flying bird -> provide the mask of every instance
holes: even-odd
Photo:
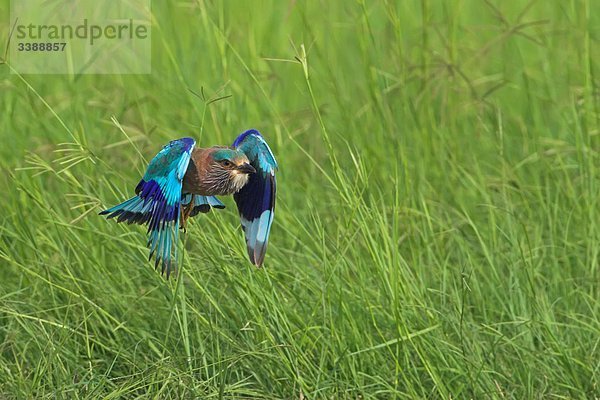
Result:
[[[161,267],[161,274],[166,273],[167,279],[176,266],[179,228],[185,229],[188,218],[208,212],[213,208],[222,209],[226,207],[216,196],[233,195],[239,212],[250,261],[259,267],[263,264],[275,208],[276,188],[275,172],[278,166],[273,154],[265,140],[256,129],[246,131],[237,137],[231,146],[215,146],[207,148],[198,148],[194,139],[187,137],[171,141],[151,160],[145,173],[135,190],[137,196],[99,213],[120,222],[148,225],[148,247],[150,251],[149,260],[155,257],[155,268]]]

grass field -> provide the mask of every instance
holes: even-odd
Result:
[[[59,398],[470,399],[592,399],[600,396],[600,13],[592,0],[538,1],[345,1],[173,2],[153,2],[152,75],[12,75],[10,62],[0,66],[0,280],[0,398]],[[118,225],[97,215],[100,210],[130,197],[150,158],[170,139],[192,135],[203,146],[230,143],[241,131],[253,127],[264,133],[279,162],[277,210],[264,269],[257,269],[248,262],[233,199],[223,198],[228,209],[196,217],[187,233],[179,278],[166,281],[148,264],[144,227]],[[5,43],[9,33],[8,2],[0,4],[0,43]]]

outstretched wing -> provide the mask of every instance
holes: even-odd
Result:
[[[195,140],[191,138],[183,138],[170,142],[152,159],[142,179],[135,189],[137,196],[125,202],[100,213],[101,215],[108,214],[108,218],[118,217],[117,222],[137,223],[141,224],[148,223],[148,246],[150,250],[150,260],[155,253],[155,268],[161,263],[161,273],[166,272],[167,279],[177,263],[172,263],[176,259],[180,212],[182,181],[188,167],[192,151],[195,145]]]
[[[248,182],[241,190],[233,195],[238,208],[246,240],[249,257],[252,263],[260,267],[263,263],[267,247],[269,234],[274,215],[276,191],[275,171],[277,167],[277,163],[271,150],[266,142],[257,130],[248,130],[240,135],[233,143],[233,147],[244,152],[248,158],[252,166],[256,169],[256,173],[250,175]]]

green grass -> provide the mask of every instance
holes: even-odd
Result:
[[[4,398],[228,398],[335,399],[592,398],[600,396],[600,16],[593,1],[422,1],[340,1],[180,2],[171,7],[154,1],[153,74],[126,76],[51,76],[10,74],[10,64],[0,65],[0,278],[0,396]],[[226,210],[197,217],[188,231],[179,279],[166,281],[148,264],[143,227],[117,225],[98,216],[97,211],[130,197],[149,159],[170,139],[192,135],[202,145],[229,144],[240,131],[253,127],[264,133],[279,161],[277,210],[264,269],[256,269],[247,261],[235,205],[228,197]],[[8,6],[4,0],[0,8],[0,43],[8,39]],[[194,96],[203,89],[207,100]]]

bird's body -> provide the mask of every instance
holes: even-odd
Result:
[[[207,196],[226,195],[230,195],[240,190],[248,181],[248,174],[253,170],[239,171],[237,168],[245,164],[250,166],[250,162],[245,154],[230,148],[222,146],[216,146],[208,148],[194,148],[192,152],[189,164],[183,180],[183,191],[191,194]],[[218,168],[215,164],[211,162],[211,158],[216,160],[220,157],[226,157],[230,160],[232,165],[222,168]]]
[[[148,244],[151,258],[154,254],[156,267],[161,264],[168,277],[174,267],[173,262],[176,257],[178,230],[185,225],[187,219],[201,213],[206,213],[212,208],[225,208],[224,204],[214,197],[233,194],[239,211],[250,259],[255,265],[261,266],[264,260],[275,204],[276,186],[274,172],[278,166],[270,149],[258,131],[250,130],[240,134],[231,147],[217,146],[206,148],[196,148],[194,138],[184,138],[175,140],[166,145],[151,161],[144,176],[135,189],[136,196],[118,205],[100,213],[121,222],[148,224]],[[175,258],[170,254],[174,248]]]

